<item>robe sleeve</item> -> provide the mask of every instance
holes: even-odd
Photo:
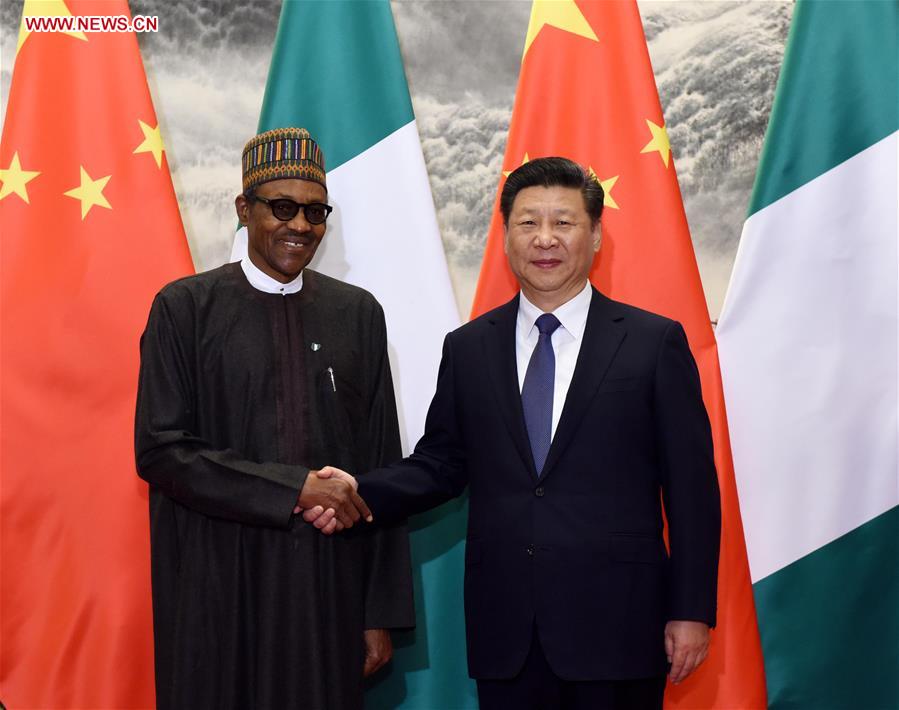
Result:
[[[386,525],[376,525],[371,532],[367,566],[365,600],[365,629],[409,628],[415,625],[415,621],[410,552],[407,525],[403,522]],[[387,349],[386,327],[382,308],[376,304],[369,328],[374,358],[371,368],[372,383],[370,399],[366,470],[383,466],[401,458],[402,454],[395,397]]]
[[[290,525],[293,509],[308,472],[304,466],[250,461],[232,449],[217,449],[197,434],[195,422],[195,359],[190,352],[195,338],[189,330],[193,322],[182,313],[180,321],[176,319],[172,304],[162,293],[156,297],[140,344],[141,358],[135,424],[135,444],[137,471],[140,477],[172,499],[203,514],[247,524],[286,528]]]

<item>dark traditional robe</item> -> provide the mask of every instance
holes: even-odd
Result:
[[[409,627],[414,621],[408,542],[404,527],[374,528],[363,524],[328,538],[291,513],[308,471],[330,463],[358,474],[400,458],[401,451],[382,309],[370,293],[306,269],[302,291],[288,295],[268,294],[251,287],[238,263],[229,265],[168,284],[155,299],[141,344],[141,364],[136,421],[136,450],[139,475],[150,483],[153,600],[158,707],[196,710],[202,708],[357,708],[362,706],[363,629]]]

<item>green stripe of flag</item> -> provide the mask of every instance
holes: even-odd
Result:
[[[259,125],[259,131],[295,124],[298,116],[302,116],[302,127],[307,128],[321,146],[325,156],[327,170],[331,171],[374,145],[414,118],[391,10],[387,0],[319,0],[315,2],[284,0]]]
[[[885,710],[896,707],[899,700],[899,529],[899,507],[895,507],[880,516],[753,585],[765,656],[769,707],[776,710],[813,708],[817,710]]]
[[[899,3],[895,0],[802,0],[795,8],[785,57],[749,209],[751,215],[899,129]]]

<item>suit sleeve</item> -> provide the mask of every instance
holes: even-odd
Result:
[[[716,621],[717,575],[720,541],[720,503],[710,424],[703,402],[699,374],[684,332],[679,323],[672,322],[663,336],[655,373],[655,416],[662,463],[662,493],[668,523],[670,554],[669,619],[702,621],[714,627]]]
[[[369,540],[370,545],[367,561],[364,626],[368,629],[384,629],[407,628],[415,625],[414,603],[408,530],[405,522],[395,522],[388,525],[379,525],[372,529]],[[386,328],[382,308],[376,306],[369,330],[372,341],[372,352],[377,355],[371,369],[374,378],[368,416],[367,468],[383,466],[399,459],[402,454],[394,390],[387,349]]]
[[[170,305],[160,294],[155,300],[140,344],[141,358],[135,424],[135,444],[137,471],[140,477],[172,499],[203,514],[248,524],[285,528],[289,526],[293,509],[308,472],[304,466],[249,461],[233,450],[215,448],[195,432],[195,372],[190,350],[193,338],[184,333],[184,323],[179,327]]]
[[[452,333],[445,338],[435,393],[426,418],[425,430],[412,455],[390,466],[370,472],[359,480],[359,492],[369,506],[377,521],[392,521],[431,509],[461,494],[468,483],[465,455],[457,412]]]

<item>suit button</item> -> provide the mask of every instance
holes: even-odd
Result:
[[[545,492],[543,487],[542,486],[535,488],[535,495],[538,497],[543,497]]]
[[[534,555],[534,546],[532,545],[528,545],[526,549],[527,553],[530,557]]]

